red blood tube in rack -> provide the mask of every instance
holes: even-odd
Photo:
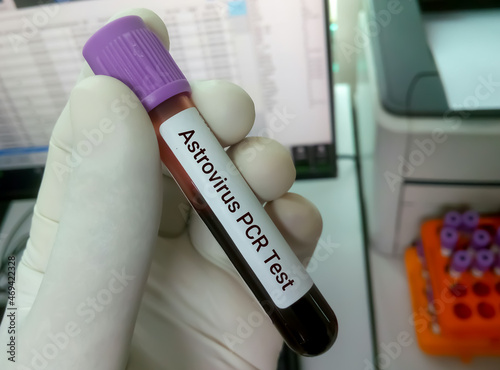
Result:
[[[301,355],[314,356],[323,353],[331,347],[337,337],[338,327],[336,316],[255,196],[239,172],[228,171],[231,161],[196,109],[190,97],[190,86],[182,73],[155,34],[148,29],[140,17],[127,16],[109,23],[91,37],[84,47],[83,54],[95,74],[111,76],[123,82],[134,91],[148,112],[157,135],[161,159],[194,208],[225,252],[241,276],[265,310],[289,347]]]
[[[483,249],[487,248],[491,243],[491,236],[486,230],[478,229],[473,232],[469,245],[469,248],[468,248],[470,252],[476,252]]]
[[[457,230],[453,228],[449,227],[445,227],[440,231],[441,250],[441,254],[446,257],[450,256],[456,247],[459,239],[459,234]]]
[[[458,278],[465,272],[468,270],[473,260],[472,256],[469,252],[464,250],[461,250],[454,253],[452,257],[449,271],[450,275],[454,278]]]
[[[479,223],[480,217],[478,212],[472,210],[468,210],[462,214],[462,220],[461,227],[464,232],[469,233],[473,232],[477,227]]]
[[[471,270],[472,274],[476,277],[481,277],[487,271],[492,267],[495,261],[495,257],[494,253],[490,250],[486,249],[483,249],[478,251],[474,257],[474,261],[473,261]]]
[[[447,212],[444,218],[444,225],[445,227],[449,227],[457,229],[462,225],[462,215],[457,211],[451,211]]]

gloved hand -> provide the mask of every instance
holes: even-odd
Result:
[[[43,180],[36,205],[27,249],[18,265],[16,287],[16,363],[9,362],[5,349],[11,335],[7,331],[9,321],[4,318],[1,333],[2,352],[0,364],[2,369],[98,370],[129,369],[275,369],[282,341],[269,319],[207,229],[190,207],[173,180],[161,167],[156,139],[149,117],[137,98],[124,84],[110,77],[92,75],[88,66],[84,66],[80,79],[54,128]],[[245,138],[253,123],[255,115],[252,99],[240,88],[223,80],[192,83],[192,98],[211,129],[224,146],[230,146],[228,153],[254,192],[265,205],[266,210],[301,260],[311,255],[321,232],[321,216],[312,204],[296,194],[287,193],[295,178],[294,166],[287,150],[271,139]],[[140,9],[124,12],[118,16],[138,14],[168,47],[168,34],[162,21],[152,12]]]

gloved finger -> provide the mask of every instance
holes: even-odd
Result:
[[[43,281],[32,308],[22,327],[20,347],[41,351],[55,333],[67,333],[68,322],[79,334],[72,336],[65,347],[51,363],[51,368],[58,369],[72,362],[72,369],[107,368],[119,368],[124,366],[125,358],[148,269],[159,220],[161,196],[161,176],[158,148],[154,131],[147,113],[135,96],[130,96],[131,105],[116,109],[116,97],[132,93],[125,85],[111,77],[95,76],[82,81],[73,91],[70,98],[70,116],[73,127],[74,155],[78,154],[81,158],[69,175],[57,233]],[[108,347],[99,343],[113,343],[113,354]],[[23,365],[29,365],[30,358],[23,358]],[[75,352],[79,354],[77,363],[74,357]],[[91,142],[90,135],[96,139]]]
[[[193,101],[210,128],[223,146],[231,145],[240,142],[252,128],[255,118],[255,110],[253,102],[249,95],[240,87],[227,81],[215,80],[191,83]],[[190,215],[191,207],[172,179],[164,179],[164,189],[163,214],[159,232],[163,237],[174,237],[180,235],[185,227]],[[166,172],[164,177],[170,177],[170,173]]]
[[[270,201],[278,198],[287,192],[295,181],[296,173],[292,158],[288,149],[276,141],[268,138],[260,137],[249,137],[227,149],[227,153],[253,191],[261,201]]]
[[[192,210],[191,206],[179,187],[169,174],[163,174],[163,191],[162,214],[158,234],[163,237],[168,238],[173,238],[179,235],[184,231]]]
[[[48,157],[42,182],[36,203],[30,236],[24,256],[23,261],[26,267],[42,274],[45,270],[57,230],[62,208],[69,175],[78,161],[76,157],[72,156],[72,151],[80,150],[77,145],[85,145],[74,141],[74,135],[69,112],[68,103],[64,108],[54,128],[49,145]],[[166,28],[162,20],[152,11],[145,9],[132,9],[119,13],[119,16],[136,15],[141,16],[149,27],[157,34],[162,42],[168,47],[169,39]],[[127,91],[126,95],[112,97],[119,100],[117,108],[122,105],[126,106],[135,96]],[[85,61],[80,77],[80,80],[94,75]],[[28,297],[34,298],[34,294],[38,288],[34,286]],[[30,305],[30,298],[25,304]],[[40,281],[40,277],[35,280]]]
[[[295,193],[286,193],[281,197],[265,204],[265,209],[285,239],[292,248],[299,259],[306,267],[314,251],[322,232],[323,224],[321,214],[314,204],[305,198]]]
[[[253,102],[249,95],[240,87],[228,81],[221,80],[206,81],[196,82],[191,85],[192,89],[192,99],[196,106],[208,125],[223,147],[235,144],[244,139],[253,126],[255,119],[255,107]]]

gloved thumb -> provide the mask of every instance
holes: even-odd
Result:
[[[33,361],[44,363],[51,369],[110,369],[123,368],[150,263],[152,249],[157,235],[161,203],[161,171],[156,137],[148,115],[136,97],[124,84],[110,77],[97,76],[84,79],[72,92],[69,105],[73,139],[72,150],[60,165],[60,171],[66,167],[70,173],[64,194],[50,194],[55,197],[64,197],[61,216],[45,273],[32,307],[21,326],[19,347],[24,349],[20,364],[32,369]],[[20,275],[29,268],[20,266]]]

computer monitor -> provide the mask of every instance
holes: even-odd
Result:
[[[251,135],[261,135],[274,138],[290,148],[296,164],[299,177],[319,177],[335,175],[335,153],[333,121],[333,97],[327,2],[323,0],[174,0],[167,1],[141,0],[140,6],[152,9],[165,21],[170,34],[172,55],[190,80],[227,79],[244,87],[254,100],[257,114],[256,123]],[[52,128],[76,82],[83,60],[81,50],[87,39],[115,13],[128,7],[138,7],[134,0],[89,1],[4,0],[0,4],[0,169],[30,167],[43,165]]]

